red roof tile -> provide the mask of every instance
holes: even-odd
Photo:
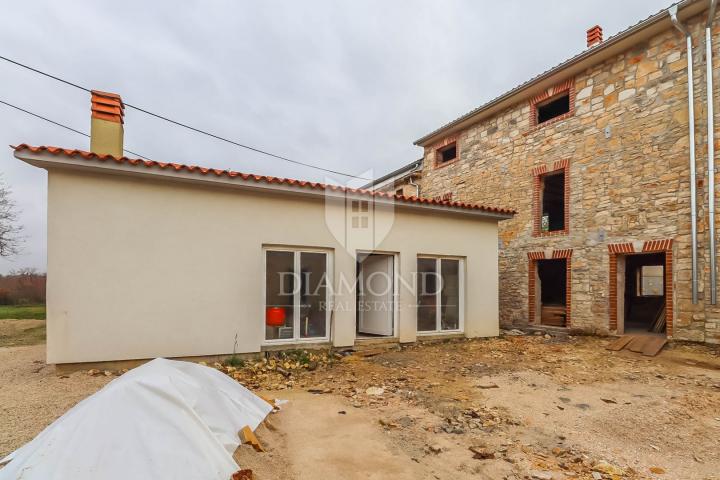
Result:
[[[48,146],[32,146],[25,144],[11,147],[17,152],[28,151],[35,153],[41,153],[45,152],[55,155],[63,155],[69,157],[78,157],[88,161],[106,162],[111,161],[121,164],[127,164],[137,167],[155,168],[164,170],[170,169],[205,175],[225,176],[231,178],[239,177],[246,181],[262,182],[270,184],[281,184],[299,188],[339,191],[372,197],[380,197],[391,198],[399,202],[442,206],[456,209],[475,210],[506,215],[513,215],[517,212],[511,209],[460,202],[443,201],[419,197],[398,195],[382,192],[374,192],[370,190],[349,188],[336,185],[293,179],[244,173],[228,170],[223,170],[183,164],[169,163],[123,157],[115,157],[111,155],[102,155],[80,150]]]

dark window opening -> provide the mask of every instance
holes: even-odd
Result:
[[[570,99],[569,92],[568,92],[556,98],[550,100],[542,104],[537,105],[537,123],[540,124],[567,113],[570,111]]]
[[[456,144],[454,143],[437,150],[437,164],[443,164],[449,162],[456,159],[457,155],[457,151]]]
[[[565,229],[565,171],[560,173],[556,173],[545,175],[541,177],[541,196],[542,200],[541,207],[541,230],[545,232],[560,231]]]
[[[665,252],[648,254],[625,255],[624,295],[624,333],[643,332],[664,333],[666,329],[665,309],[666,305],[665,292]]]
[[[540,319],[542,324],[554,326],[566,326],[566,320],[567,263],[567,259],[548,259],[537,261],[537,273],[540,286],[539,290],[540,298]]]
[[[403,196],[404,194],[404,192],[402,188],[396,190],[395,194],[399,196]]]

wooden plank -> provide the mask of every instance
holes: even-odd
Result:
[[[619,351],[626,347],[635,337],[631,335],[623,335],[623,336],[609,344],[606,348],[608,350],[615,351]]]
[[[566,307],[562,305],[541,305],[541,324],[546,325],[564,327],[566,323]]]
[[[648,356],[656,356],[660,352],[667,342],[666,338],[657,336],[659,337],[650,337],[650,340],[646,344],[642,352],[643,355]]]
[[[627,349],[633,352],[638,353],[642,353],[644,350],[647,344],[653,337],[645,335],[641,335],[635,337],[632,342],[627,345]]]

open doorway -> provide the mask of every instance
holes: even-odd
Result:
[[[665,274],[666,256],[665,252],[625,255],[618,258],[618,299],[622,299],[618,309],[618,329],[625,334],[659,334],[666,335],[666,301]]]
[[[536,301],[538,304],[535,311],[539,313],[540,324],[544,325],[562,327],[567,326],[567,258],[560,258],[558,259],[547,259],[537,260],[536,267],[536,290]]]
[[[356,333],[358,337],[393,337],[395,328],[395,256],[391,254],[379,254],[373,253],[362,257],[357,263],[357,317]]]

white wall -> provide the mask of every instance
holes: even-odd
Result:
[[[328,205],[317,199],[250,193],[236,189],[58,169],[52,169],[48,177],[48,363],[56,363],[222,354],[233,352],[234,335],[238,335],[237,352],[259,352],[264,335],[263,262],[262,248],[266,244],[334,249],[334,277],[336,285],[341,274],[355,278],[355,260],[327,229],[342,213],[342,205]],[[399,273],[411,285],[418,253],[466,257],[465,333],[469,336],[490,336],[498,334],[497,221],[437,213],[419,213],[397,208],[392,224],[377,250],[399,253]],[[414,293],[407,289],[400,290],[399,339],[408,343],[416,339]],[[333,343],[340,347],[355,343],[355,311],[348,309],[335,311]],[[355,238],[350,250],[372,248],[369,238]],[[354,305],[353,292],[334,300]],[[378,217],[378,224],[390,222],[387,211]]]

